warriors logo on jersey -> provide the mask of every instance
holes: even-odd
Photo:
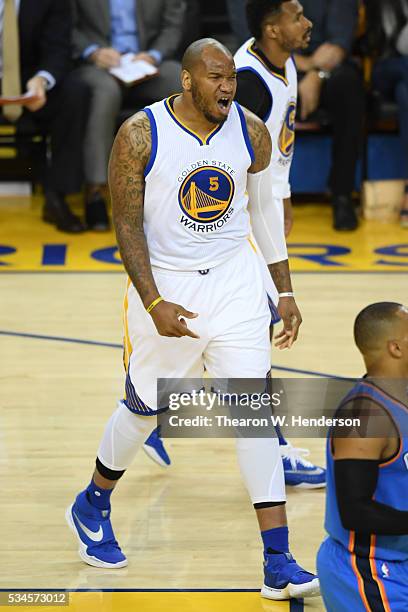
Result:
[[[207,224],[217,221],[227,213],[230,207],[235,191],[235,186],[232,178],[224,171],[214,167],[210,166],[195,170],[188,175],[181,186],[179,194],[179,204],[184,214],[194,221]]]
[[[204,270],[220,265],[246,244],[250,229],[247,187],[248,170],[254,161],[255,156],[247,129],[244,112],[238,104],[234,103],[226,120],[208,135],[202,136],[193,131],[178,118],[172,106],[177,95],[144,109],[149,118],[152,138],[151,154],[145,173],[144,229],[152,265],[163,269]]]
[[[295,140],[295,128],[296,106],[296,99],[292,98],[289,102],[286,109],[278,142],[280,151],[285,159],[282,162],[286,165],[293,155]]]

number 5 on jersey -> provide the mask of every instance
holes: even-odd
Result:
[[[209,182],[210,180],[210,188],[209,186],[210,191],[218,191],[219,187],[219,179],[216,175],[215,177],[210,177]]]

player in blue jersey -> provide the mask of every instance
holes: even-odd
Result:
[[[354,331],[356,344],[363,356],[367,370],[367,376],[357,383],[342,402],[337,413],[338,417],[358,417],[361,426],[349,429],[338,427],[331,431],[327,445],[327,494],[325,527],[329,535],[320,548],[317,559],[318,572],[325,604],[328,612],[406,612],[408,608],[408,331],[408,309],[400,304],[386,302],[370,305],[357,316]]]

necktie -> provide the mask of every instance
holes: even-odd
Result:
[[[5,0],[4,8],[3,29],[3,63],[2,96],[17,96],[21,94],[20,70],[20,64],[19,41],[17,16],[15,4],[15,0]],[[18,105],[7,105],[3,107],[3,115],[11,121],[16,121],[22,115],[22,107]]]

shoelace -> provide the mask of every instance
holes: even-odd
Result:
[[[290,444],[286,444],[285,446],[281,446],[282,452],[282,457],[289,459],[292,469],[296,471],[297,463],[304,467],[310,468],[314,467],[312,463],[304,458],[310,456],[310,451],[307,449],[294,447]]]

